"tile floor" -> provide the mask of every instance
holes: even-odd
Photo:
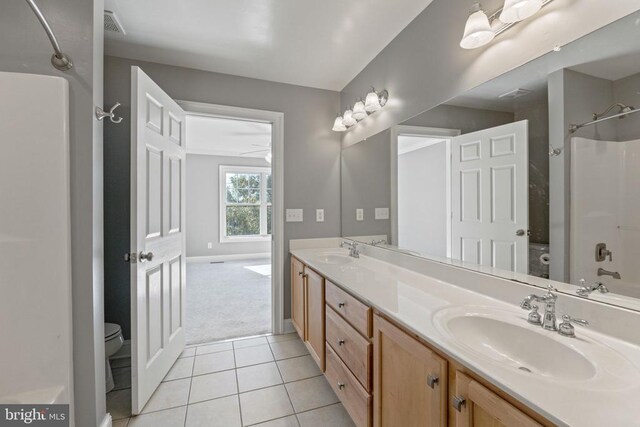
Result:
[[[249,426],[274,427],[330,427],[353,426],[352,421],[296,333],[284,335],[252,338],[187,347],[148,402],[140,415],[131,417],[130,367],[121,359],[113,363],[115,389],[107,395],[107,409],[113,417],[113,427],[159,427],[188,426],[236,427]]]

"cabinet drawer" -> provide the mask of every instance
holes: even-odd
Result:
[[[371,308],[356,299],[331,282],[326,281],[326,303],[342,316],[357,330],[366,337],[371,337],[372,324],[371,319]]]
[[[367,427],[371,426],[372,397],[371,397],[333,351],[328,344],[326,347],[326,377],[330,384],[354,422],[359,427]]]
[[[371,391],[372,382],[370,364],[372,352],[372,343],[361,335],[330,307],[326,307],[326,341],[359,381],[367,391]]]

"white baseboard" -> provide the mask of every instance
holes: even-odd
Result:
[[[112,415],[111,417],[110,413],[106,413],[105,417],[104,417],[102,422],[100,423],[100,427],[112,427]]]
[[[293,327],[291,319],[284,319],[283,330],[283,334],[285,334],[295,332],[295,328]]]
[[[267,258],[272,256],[270,252],[265,253],[260,253],[238,254],[223,255],[203,256],[187,257],[186,259],[187,263],[199,263],[218,262],[225,261],[240,260],[260,258]]]

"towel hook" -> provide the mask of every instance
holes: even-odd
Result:
[[[114,113],[115,109],[122,105],[118,102],[116,102],[116,104],[112,106],[108,113],[103,110],[102,108],[98,107],[96,107],[95,112],[95,114],[98,120],[101,121],[105,118],[109,118],[112,123],[119,123],[122,121],[122,117],[116,117]]]

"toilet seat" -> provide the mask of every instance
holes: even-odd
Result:
[[[105,341],[115,338],[121,333],[121,327],[117,324],[110,323],[106,323],[104,324],[105,332]]]

